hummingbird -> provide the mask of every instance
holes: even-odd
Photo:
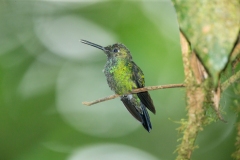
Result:
[[[141,122],[144,128],[149,132],[152,128],[150,118],[148,112],[146,108],[148,108],[151,112],[155,114],[156,112],[153,102],[148,92],[133,93],[129,94],[133,89],[141,88],[145,86],[144,74],[140,68],[133,62],[131,54],[129,50],[124,44],[118,43],[104,47],[94,43],[85,40],[81,40],[82,43],[95,47],[101,50],[106,54],[107,58],[107,63],[106,63],[103,71],[106,77],[109,86],[116,94],[121,95],[121,100],[127,109],[137,120]]]

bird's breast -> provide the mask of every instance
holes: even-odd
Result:
[[[121,95],[131,91],[133,88],[137,88],[135,83],[133,80],[133,76],[132,67],[131,63],[129,63],[125,61],[118,61],[113,64],[114,63],[107,63],[104,70],[105,75],[107,79],[108,84],[111,89],[115,91],[115,93],[119,94]]]

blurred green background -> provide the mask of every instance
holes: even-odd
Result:
[[[1,83],[0,90],[0,160],[54,160],[101,159],[158,160],[170,160],[176,157],[175,149],[180,142],[181,135],[176,129],[181,125],[177,122],[186,117],[184,89],[171,89],[154,91],[150,92],[157,111],[156,116],[150,113],[153,129],[149,134],[128,112],[120,100],[116,99],[94,105],[89,107],[82,105],[82,101],[90,101],[113,94],[109,88],[102,70],[106,60],[104,53],[92,47],[79,43],[80,38],[105,46],[118,42],[124,43],[131,51],[134,61],[140,66],[144,73],[147,86],[165,84],[180,83],[184,81],[183,67],[179,39],[177,20],[173,6],[169,0],[159,1],[146,1],[142,2],[134,1],[70,1],[66,2],[60,1],[26,1],[0,0],[0,79]],[[193,154],[193,159],[197,160],[204,159],[231,159],[230,155],[234,150],[235,124],[236,116],[228,106],[232,104],[230,91],[224,94],[222,103],[226,113],[224,116],[228,123],[216,122],[208,126],[200,133],[196,143],[200,146]]]

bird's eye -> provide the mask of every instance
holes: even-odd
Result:
[[[119,52],[120,51],[116,48],[112,51],[115,53]]]

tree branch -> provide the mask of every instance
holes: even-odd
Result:
[[[229,78],[224,82],[221,84],[221,89],[222,91],[226,90],[229,86],[235,82],[240,79],[240,71],[237,72]]]
[[[185,85],[183,84],[169,84],[167,85],[152,86],[141,88],[133,89],[132,92],[128,93],[126,93],[126,95],[129,94],[134,93],[138,93],[148,91],[156,90],[160,89],[173,88],[178,88],[185,87]],[[89,102],[82,102],[82,104],[89,106],[105,101],[113,99],[122,96],[120,95],[117,94],[113,95],[106,97],[96,100]]]

